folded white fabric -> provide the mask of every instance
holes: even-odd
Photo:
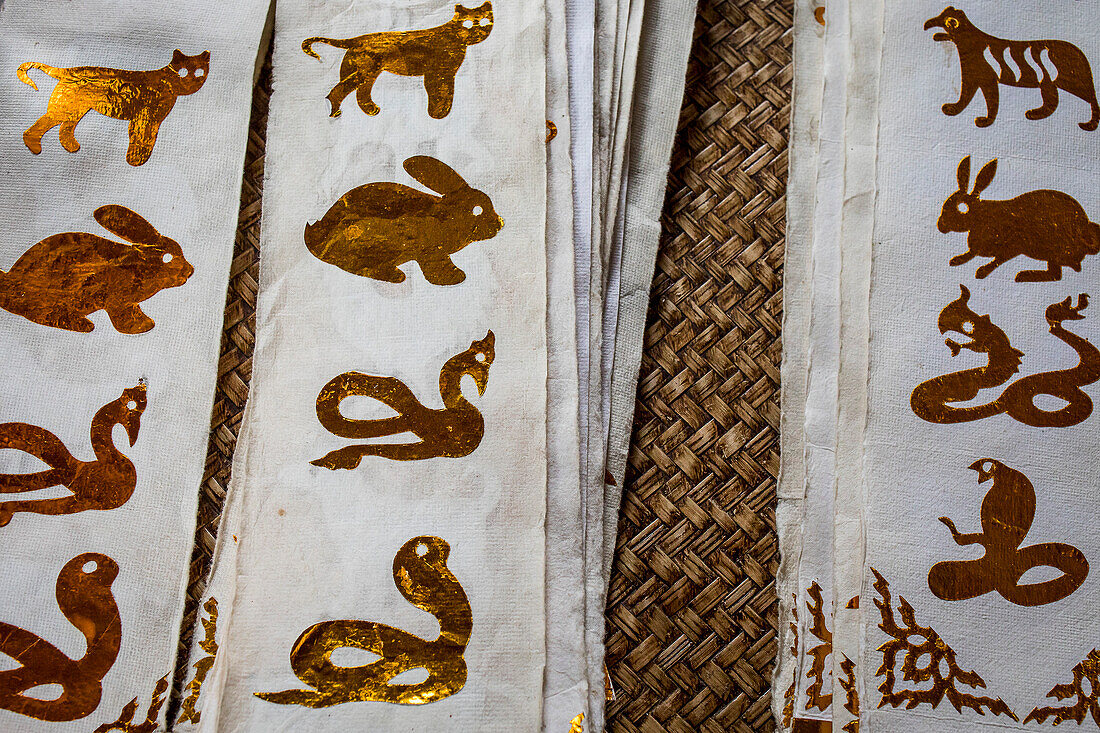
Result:
[[[785,727],[813,731],[811,718],[848,731],[1042,729],[1068,721],[1083,723],[1095,717],[1096,628],[1090,613],[1099,592],[1090,569],[1100,550],[1089,523],[1087,490],[1098,479],[1085,456],[1097,448],[1091,391],[1100,369],[1087,293],[1100,237],[1092,207],[1100,192],[1085,163],[1100,154],[1094,68],[1100,53],[1095,13],[1086,8],[1026,2],[1007,7],[944,8],[927,3],[902,5],[853,1],[850,7],[844,191],[841,218],[835,468],[832,570],[832,603],[795,603],[775,683],[791,692],[776,711]],[[802,511],[801,531],[786,534],[783,589],[797,588],[791,556],[806,559],[809,537],[825,532],[822,519]],[[831,704],[809,713],[805,677],[833,680]],[[792,414],[786,414],[784,436],[811,441]],[[825,165],[823,132],[821,153],[798,141],[792,156],[815,156]],[[791,237],[789,251],[799,258],[807,240]],[[793,502],[780,509],[790,523],[799,514]],[[813,500],[809,491],[791,500],[805,506]],[[835,6],[823,12],[827,36]]]
[[[263,1],[174,3],[160,0],[120,7],[106,0],[65,3],[7,0],[0,11],[0,87],[6,109],[0,147],[6,182],[0,189],[0,351],[6,368],[0,406],[0,572],[6,590],[0,598],[0,729],[6,731],[105,730],[110,721],[159,721],[175,659],[193,538],[198,487],[203,470],[224,301],[234,236],[256,48],[267,4]]]

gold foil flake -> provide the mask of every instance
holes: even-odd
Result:
[[[108,733],[115,731],[122,733],[158,733],[158,720],[160,711],[166,701],[165,694],[168,688],[168,676],[167,674],[156,683],[144,721],[135,721],[134,717],[138,710],[138,698],[136,697],[124,707],[121,713],[116,721],[100,725],[92,733]]]
[[[992,479],[992,485],[981,505],[982,533],[960,534],[952,519],[940,517],[959,546],[980,545],[986,550],[983,556],[973,560],[940,562],[932,567],[928,577],[929,587],[936,596],[946,601],[967,600],[995,591],[1008,601],[1021,606],[1045,605],[1065,598],[1077,590],[1088,575],[1089,565],[1083,552],[1065,543],[1046,543],[1021,547],[1031,527],[1035,514],[1036,497],[1032,483],[1025,475],[996,460],[983,458],[969,466],[978,473],[979,484]],[[1059,577],[1037,583],[1021,584],[1020,580],[1030,569],[1047,566],[1060,571]]]
[[[959,115],[971,102],[979,90],[983,93],[987,107],[986,114],[975,119],[977,127],[987,127],[993,123],[997,115],[999,103],[999,85],[1022,88],[1039,88],[1042,105],[1025,113],[1027,120],[1040,120],[1050,116],[1059,104],[1059,89],[1080,98],[1090,105],[1092,114],[1089,120],[1078,125],[1086,131],[1096,130],[1100,121],[1100,112],[1091,67],[1085,54],[1074,44],[1058,40],[1013,41],[997,38],[979,30],[962,11],[948,6],[941,14],[926,21],[924,29],[941,28],[932,37],[937,41],[949,41],[955,45],[959,55],[961,71],[961,92],[959,101],[942,105],[943,113],[950,116]],[[996,61],[996,69],[990,60]]]
[[[846,711],[856,718],[847,722],[842,729],[845,733],[859,733],[860,727],[859,717],[860,713],[860,705],[858,691],[854,674],[854,663],[844,655],[840,664],[841,670],[844,674],[839,680],[840,687],[845,692],[845,701],[843,706]]]
[[[95,324],[86,316],[100,310],[106,311],[116,330],[127,335],[148,332],[156,324],[141,309],[139,304],[164,289],[182,286],[194,272],[177,242],[161,235],[149,222],[128,208],[118,205],[105,205],[96,209],[92,215],[104,228],[130,243],[118,242],[89,233],[69,232],[50,236],[29,248],[6,273],[0,269],[0,308],[39,324],[76,332],[91,332]]]
[[[824,6],[819,6],[814,9],[814,17],[817,23],[822,26],[825,26],[826,23],[825,18],[825,12],[826,10]]]
[[[331,108],[330,117],[341,116],[340,105],[354,91],[358,105],[368,115],[377,115],[381,110],[371,97],[373,84],[384,71],[403,76],[422,76],[428,99],[428,113],[433,119],[445,118],[451,110],[455,87],[455,78],[466,54],[467,47],[485,41],[493,27],[492,3],[485,2],[472,10],[456,4],[454,17],[441,25],[422,30],[371,33],[348,39],[312,37],[302,42],[302,50],[311,57],[322,60],[312,46],[319,43],[346,50],[340,68],[340,81],[327,95]]]
[[[796,718],[791,729],[791,733],[831,733],[832,729],[831,721],[805,718]]]
[[[905,598],[899,596],[898,611],[904,626],[899,625],[895,619],[888,582],[876,569],[870,568],[877,581],[872,585],[882,598],[873,600],[881,615],[879,628],[892,638],[878,647],[884,658],[875,675],[885,678],[878,688],[882,695],[879,708],[888,704],[895,708],[904,705],[909,710],[923,704],[938,708],[945,696],[957,712],[966,707],[982,715],[987,710],[995,715],[1006,715],[1015,720],[1019,719],[1001,698],[971,695],[958,689],[959,684],[975,689],[987,687],[984,679],[973,671],[966,671],[958,666],[955,652],[932,628],[919,626],[915,619],[915,611]],[[930,687],[895,690],[899,654],[902,654],[900,669],[903,680],[915,685],[930,683]],[[916,644],[914,638],[924,639]]]
[[[968,251],[950,259],[950,266],[962,265],[976,257],[987,257],[993,260],[977,268],[976,278],[985,278],[998,267],[1016,257],[1023,256],[1047,263],[1047,270],[1023,270],[1014,277],[1017,282],[1046,282],[1060,280],[1065,266],[1080,273],[1083,257],[1100,253],[1100,225],[1091,221],[1079,202],[1067,194],[1052,190],[1031,191],[1010,200],[983,200],[978,197],[992,181],[997,169],[997,159],[990,161],[977,174],[972,190],[968,191],[972,159],[967,155],[957,169],[958,190],[945,201],[936,225],[942,233],[968,232]]]
[[[406,275],[398,267],[413,260],[419,265],[427,281],[436,285],[453,285],[463,282],[467,275],[451,261],[451,256],[474,242],[493,238],[503,226],[503,221],[497,214],[488,195],[471,187],[449,165],[429,156],[414,156],[404,161],[404,168],[412,178],[440,195],[436,196],[401,184],[386,182],[369,183],[350,190],[334,203],[320,220],[305,227],[304,238],[308,250],[317,258],[353,274],[392,283],[404,282]]]
[[[831,676],[831,671],[827,674],[826,662],[832,653],[832,633],[827,627],[820,585],[815,580],[807,590],[811,600],[806,604],[810,613],[811,625],[809,631],[819,642],[807,652],[812,659],[811,667],[805,676],[813,681],[807,690],[806,710],[816,708],[824,712],[832,703],[832,694],[821,694],[826,676]]]
[[[28,74],[30,69],[37,69],[58,80],[49,99],[46,113],[23,134],[26,147],[34,154],[40,154],[43,134],[60,125],[59,138],[62,146],[72,154],[81,148],[75,137],[76,126],[87,113],[93,110],[108,117],[129,121],[129,144],[126,159],[130,165],[139,166],[148,161],[155,145],[159,128],[174,107],[178,97],[195,93],[204,85],[209,71],[210,51],[194,56],[188,56],[176,49],[170,64],[157,70],[135,71],[90,66],[67,68],[58,68],[37,62],[26,62],[17,71],[18,78],[36,90],[37,86]]]
[[[1075,702],[1071,705],[1036,708],[1025,718],[1024,723],[1034,721],[1041,724],[1051,717],[1055,726],[1067,721],[1074,721],[1081,725],[1090,714],[1095,723],[1100,727],[1100,650],[1092,650],[1084,660],[1072,669],[1073,682],[1055,685],[1047,695],[1061,701],[1075,698]]]
[[[19,663],[19,668],[0,671],[0,708],[39,720],[58,722],[77,720],[92,714],[100,703],[103,678],[115,663],[122,639],[121,617],[110,587],[120,571],[117,563],[108,556],[97,553],[85,553],[75,557],[62,568],[56,581],[56,599],[63,616],[85,636],[86,651],[83,657],[72,659],[45,639],[12,624],[0,622],[0,652]],[[46,685],[60,685],[63,692],[53,700],[42,700],[24,693]]]
[[[90,510],[110,510],[118,508],[128,501],[136,487],[136,470],[132,462],[114,445],[113,430],[115,426],[123,425],[132,447],[138,436],[141,417],[147,405],[146,386],[140,382],[136,387],[125,389],[119,398],[101,407],[92,419],[90,431],[91,443],[96,459],[92,461],[81,461],[75,458],[54,434],[42,428],[24,423],[0,423],[0,448],[22,451],[44,461],[51,468],[33,473],[0,474],[0,495],[34,492],[56,486],[67,487],[72,494],[63,497],[5,501],[0,503],[0,527],[7,526],[15,513],[24,512],[45,515],[64,515]]]
[[[442,367],[439,379],[439,388],[444,407],[440,409],[425,407],[405,384],[396,378],[349,372],[339,375],[326,384],[319,394],[316,407],[318,419],[327,430],[336,436],[354,439],[368,439],[411,432],[421,440],[411,443],[374,443],[353,445],[333,451],[311,463],[331,470],[356,468],[364,456],[377,456],[394,460],[419,460],[436,457],[460,458],[470,454],[478,447],[484,434],[484,420],[480,411],[463,396],[460,383],[464,376],[472,376],[480,396],[485,393],[490,368],[495,358],[495,335],[490,330],[484,339],[472,342],[470,348],[449,359]],[[399,414],[392,417],[369,420],[348,419],[339,410],[340,402],[350,396],[368,396],[390,407]]]
[[[456,693],[464,687],[468,670],[463,655],[472,631],[471,609],[465,591],[446,565],[450,546],[439,537],[421,536],[407,541],[394,557],[393,578],[398,589],[409,603],[435,616],[440,625],[440,635],[435,641],[427,641],[400,629],[373,622],[354,620],[325,621],[307,628],[296,641],[290,655],[291,666],[296,676],[313,690],[297,689],[254,695],[269,702],[319,708],[350,702],[375,701],[414,705],[436,702]],[[342,667],[332,663],[330,657],[336,650],[348,647],[362,649],[383,658],[358,667]],[[420,683],[396,684],[390,682],[397,676],[414,669],[427,670],[427,679]]]
[[[571,720],[569,733],[584,733],[584,728],[583,724],[584,718],[584,714],[580,713]]]
[[[555,123],[549,120],[546,120],[546,128],[547,128],[545,141],[548,145],[558,134],[558,129]]]
[[[605,690],[605,702],[614,702],[616,698],[616,695],[606,662],[603,668],[604,674]]]
[[[990,321],[989,315],[978,315],[968,307],[970,291],[961,285],[961,296],[942,310],[938,320],[940,333],[955,332],[967,337],[969,341],[960,343],[948,338],[945,342],[954,357],[964,349],[986,355],[988,359],[986,366],[956,372],[930,379],[917,386],[911,394],[911,406],[915,414],[927,421],[942,424],[966,422],[1003,414],[1032,427],[1066,427],[1080,423],[1092,414],[1092,399],[1079,387],[1091,384],[1100,378],[1100,352],[1087,340],[1067,330],[1062,324],[1067,320],[1081,320],[1088,303],[1088,294],[1080,294],[1074,306],[1070,297],[1049,306],[1045,315],[1051,334],[1073,348],[1078,354],[1079,362],[1076,367],[1028,375],[1007,386],[996,400],[983,405],[956,407],[952,404],[974,400],[980,391],[1005,384],[1018,372],[1023,352],[1013,348],[1005,332]],[[1035,405],[1035,399],[1046,394],[1068,403],[1057,410],[1045,410]]]
[[[783,726],[786,728],[791,726],[794,714],[794,707],[798,682],[797,661],[799,649],[799,623],[797,594],[792,594],[791,621],[788,625],[792,635],[792,645],[789,650],[792,657],[796,662],[794,674],[790,685],[784,693],[783,720]]]
[[[201,620],[204,631],[204,638],[197,646],[208,655],[194,663],[195,674],[187,686],[188,696],[182,701],[181,712],[178,722],[190,722],[197,725],[201,719],[201,712],[195,709],[206,677],[213,665],[218,651],[218,644],[216,640],[218,613],[218,605],[215,597],[210,597],[203,606],[208,618]]]

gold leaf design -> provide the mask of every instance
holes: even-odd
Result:
[[[569,733],[584,733],[583,724],[585,714],[581,713],[574,717],[571,722]]]
[[[427,704],[441,700],[460,691],[467,680],[467,667],[463,656],[472,631],[472,617],[470,605],[462,586],[447,567],[450,546],[439,537],[421,536],[407,541],[394,557],[393,578],[398,589],[408,602],[436,617],[440,627],[440,637],[430,642],[402,630],[378,623],[358,620],[337,620],[320,622],[308,628],[299,636],[290,653],[291,667],[298,678],[313,689],[295,689],[269,693],[253,693],[259,698],[277,704],[322,708],[349,702],[377,701],[409,705]],[[336,650],[350,647],[370,652],[382,658],[361,666],[345,667],[334,664],[330,658]],[[421,668],[429,672],[426,680],[414,684],[391,683],[400,674]]]
[[[147,162],[152,153],[160,127],[173,108],[178,97],[195,93],[204,85],[209,71],[210,51],[189,57],[176,49],[170,63],[161,69],[137,71],[91,66],[60,68],[37,62],[26,62],[17,69],[17,77],[37,91],[37,86],[28,74],[29,69],[37,69],[58,81],[49,99],[46,113],[25,132],[23,137],[26,147],[34,154],[40,154],[43,134],[60,125],[59,138],[62,146],[72,154],[81,148],[75,137],[76,127],[86,114],[93,110],[108,117],[129,121],[129,144],[126,159],[130,165],[139,166]]]
[[[90,441],[96,456],[94,461],[78,461],[52,432],[32,424],[14,422],[0,424],[0,449],[18,450],[40,459],[51,468],[32,473],[0,474],[0,496],[35,491],[63,485],[70,493],[62,497],[16,500],[0,502],[0,528],[9,524],[16,513],[23,512],[44,515],[64,515],[90,510],[110,510],[120,507],[128,501],[136,487],[136,470],[132,462],[116,448],[112,432],[116,426],[123,426],[132,447],[137,439],[142,415],[147,406],[146,385],[140,382],[137,386],[123,390],[119,398],[101,407],[91,419]]]
[[[58,606],[68,621],[81,632],[86,642],[86,653],[80,658],[70,658],[47,640],[12,624],[0,622],[0,653],[13,658],[20,666],[0,671],[0,708],[35,719],[56,722],[79,720],[91,714],[98,708],[102,694],[102,680],[116,662],[122,639],[122,621],[111,587],[119,572],[119,566],[111,557],[97,553],[83,553],[67,562],[58,575],[55,594]],[[62,693],[52,700],[43,700],[24,694],[35,687],[52,684],[61,685]]]
[[[1033,721],[1041,723],[1052,717],[1054,726],[1071,720],[1081,724],[1089,714],[1095,723],[1100,727],[1100,650],[1093,649],[1084,660],[1072,669],[1073,682],[1055,685],[1047,695],[1062,701],[1076,698],[1074,704],[1061,706],[1037,707],[1025,718],[1024,723]],[[1088,685],[1083,684],[1087,679]]]
[[[168,676],[167,674],[156,683],[144,721],[138,722],[134,720],[138,707],[138,698],[136,697],[124,707],[120,715],[116,721],[104,724],[96,728],[92,733],[107,733],[114,731],[121,733],[157,733],[159,713],[165,702],[165,694],[168,688]]]
[[[208,673],[213,666],[218,650],[216,635],[218,615],[218,605],[215,598],[211,597],[205,603],[203,607],[207,615],[207,619],[201,619],[204,630],[204,639],[199,643],[199,647],[207,655],[194,663],[195,674],[187,686],[189,693],[182,703],[179,722],[199,723],[201,718],[201,712],[195,708],[200,695],[202,686]]]
[[[784,693],[783,722],[784,727],[791,727],[793,718],[798,679],[796,664],[795,672],[790,685]],[[799,624],[797,594],[792,594],[792,605],[791,609],[792,619],[789,625],[792,636],[792,645],[790,649],[791,656],[797,660],[799,645]]]
[[[488,1],[473,9],[456,4],[454,17],[441,25],[423,30],[379,32],[346,39],[311,37],[302,42],[302,50],[311,57],[322,59],[311,47],[319,42],[346,51],[340,69],[340,80],[327,96],[331,106],[330,117],[341,116],[340,104],[354,91],[359,108],[368,115],[377,115],[381,110],[371,97],[373,86],[378,77],[386,71],[403,76],[422,76],[428,99],[428,113],[432,118],[439,119],[447,116],[451,110],[457,73],[466,55],[467,47],[485,41],[493,27],[492,4]]]
[[[318,419],[327,430],[337,436],[354,439],[368,439],[410,432],[421,438],[418,442],[356,444],[332,451],[311,464],[332,470],[356,468],[364,456],[377,456],[394,460],[410,461],[438,457],[460,458],[470,454],[478,447],[484,435],[484,420],[480,411],[463,396],[460,383],[464,376],[472,377],[480,395],[484,395],[491,366],[495,358],[495,334],[490,330],[484,339],[472,342],[470,348],[451,358],[441,367],[439,389],[444,408],[435,409],[424,406],[404,383],[396,378],[349,372],[339,375],[324,386],[318,396],[316,406]],[[353,395],[368,396],[390,407],[399,414],[393,417],[369,420],[348,419],[341,414],[339,407],[342,400]]]
[[[878,689],[882,694],[879,708],[888,704],[895,708],[904,704],[907,710],[925,704],[937,708],[945,696],[957,712],[967,707],[983,715],[986,710],[996,715],[1006,715],[1015,720],[1019,719],[1002,699],[985,696],[977,696],[958,690],[957,683],[976,689],[987,687],[985,682],[975,671],[966,671],[958,666],[955,652],[932,628],[920,626],[915,620],[915,610],[903,597],[899,596],[898,611],[903,625],[899,625],[895,618],[888,582],[875,568],[871,569],[877,581],[872,585],[882,598],[874,601],[881,615],[879,628],[892,638],[877,648],[883,654],[883,661],[875,675],[885,677]],[[904,689],[895,691],[897,658],[899,654],[904,655],[901,664],[902,680],[916,684],[931,682],[931,687],[924,689]],[[924,640],[916,645],[910,640],[918,636]],[[922,659],[928,660],[924,665],[919,664]]]
[[[808,589],[808,593],[813,602],[807,601],[807,607],[810,613],[811,623],[809,632],[821,642],[807,651],[813,661],[806,675],[812,682],[807,691],[806,709],[816,708],[822,711],[828,709],[832,701],[832,694],[821,694],[827,672],[826,663],[828,658],[832,653],[832,633],[827,627],[820,585],[815,580]]]
[[[959,115],[971,102],[980,90],[986,103],[986,114],[975,119],[977,127],[987,127],[993,123],[997,115],[999,103],[999,84],[1015,87],[1040,89],[1042,106],[1026,111],[1025,117],[1030,120],[1040,120],[1050,116],[1059,104],[1059,89],[1084,100],[1091,108],[1091,117],[1078,125],[1086,131],[1095,131],[1100,123],[1100,112],[1090,64],[1086,56],[1077,46],[1063,40],[1034,40],[1020,41],[1000,39],[979,30],[961,10],[949,6],[939,15],[926,21],[923,29],[941,28],[933,36],[934,41],[948,41],[955,45],[959,55],[961,70],[961,92],[959,101],[942,105],[942,111],[949,116]],[[994,68],[989,59],[995,59],[998,67]],[[1049,62],[1041,60],[1045,50]]]
[[[840,687],[845,693],[844,709],[856,718],[846,723],[843,729],[846,733],[859,733],[860,723],[859,724],[860,706],[858,691],[854,674],[854,663],[845,656],[841,662],[840,666],[844,675],[839,680]]]

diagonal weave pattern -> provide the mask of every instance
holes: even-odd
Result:
[[[608,707],[608,729],[614,732],[771,731],[769,672],[776,652],[777,603],[773,586],[779,555],[774,526],[775,485],[778,468],[779,334],[791,69],[792,0],[701,0],[664,216],[662,239],[648,320],[635,427],[608,604],[608,665],[618,698]],[[184,667],[212,553],[251,372],[264,152],[271,69],[267,64],[256,86],[206,469],[204,475],[177,673],[168,713],[173,721],[190,671]]]
[[[774,523],[779,452],[779,362],[788,124],[790,119],[792,0],[701,0],[664,214],[662,239],[650,304],[633,437],[608,604],[608,666],[618,698],[608,706],[608,729],[614,733],[772,731],[769,679],[776,652],[778,612],[774,581],[779,559]]]

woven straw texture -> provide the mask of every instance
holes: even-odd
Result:
[[[608,730],[616,733],[771,731],[769,675],[776,650],[777,602],[773,583],[779,560],[774,514],[778,455],[781,292],[791,68],[792,0],[700,0],[683,109],[671,168],[659,257],[648,317],[635,423],[608,605],[608,666],[617,698],[608,705]],[[203,481],[175,689],[168,709],[173,720],[186,674],[186,654],[213,549],[251,372],[265,132],[271,69],[266,65],[255,92],[206,468]]]

